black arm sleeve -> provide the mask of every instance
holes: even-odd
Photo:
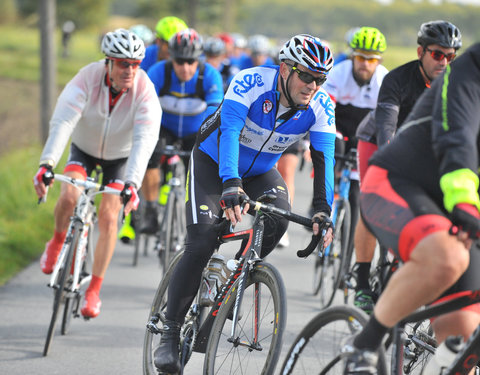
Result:
[[[316,150],[310,144],[310,148],[313,165],[314,173],[313,200],[313,207],[315,213],[320,212],[324,212],[330,215],[331,209],[327,202],[326,198],[325,177],[325,162],[324,153]]]

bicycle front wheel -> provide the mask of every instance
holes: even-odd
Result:
[[[356,333],[364,326],[368,318],[364,312],[358,309],[343,305],[328,308],[321,312],[312,319],[303,329],[292,344],[282,366],[280,373],[281,375],[302,374],[343,374],[344,370],[345,364],[340,355],[343,346],[347,338]],[[386,364],[384,352],[380,350],[377,370],[380,375],[386,374]]]
[[[52,341],[56,325],[58,312],[61,304],[65,302],[66,288],[67,281],[70,275],[75,245],[78,241],[79,235],[79,231],[77,227],[73,227],[73,231],[69,231],[67,238],[71,237],[67,246],[66,253],[64,259],[64,263],[59,271],[58,277],[54,286],[55,291],[54,296],[53,310],[44,347],[43,356],[47,355]]]
[[[235,337],[231,337],[231,318],[237,295],[238,288],[232,287],[223,304],[214,322],[208,343],[204,366],[204,374],[273,374],[280,355],[283,334],[286,321],[286,297],[284,285],[279,272],[272,266],[266,263],[260,263],[249,273],[239,312],[239,320],[236,327]]]
[[[165,267],[167,267],[170,261],[170,259],[184,244],[186,234],[185,231],[186,226],[184,202],[181,201],[180,197],[182,196],[178,190],[180,188],[176,187],[172,189],[167,201],[166,212],[166,218],[164,260]]]
[[[165,317],[168,295],[168,288],[173,271],[183,255],[183,251],[180,251],[172,260],[161,281],[158,287],[152,303],[148,320],[149,324],[153,320],[158,324],[158,328],[162,327],[165,321]],[[161,334],[152,332],[147,326],[145,333],[143,349],[143,375],[158,375],[154,364],[154,350],[159,346]]]

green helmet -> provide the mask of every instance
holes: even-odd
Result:
[[[179,31],[186,29],[187,27],[186,23],[181,19],[174,16],[169,16],[163,18],[159,20],[155,28],[157,38],[167,41],[175,34]]]
[[[377,28],[371,27],[360,27],[355,33],[350,41],[349,46],[353,49],[360,49],[365,51],[383,53],[386,49],[387,46],[385,37]]]

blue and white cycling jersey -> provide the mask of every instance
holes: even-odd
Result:
[[[322,88],[315,94],[306,110],[296,110],[284,121],[277,114],[279,106],[277,86],[279,74],[279,66],[262,66],[240,71],[232,80],[221,107],[203,123],[199,136],[201,142],[199,148],[219,164],[219,174],[223,182],[233,178],[243,178],[262,174],[273,168],[285,149],[302,138],[309,132],[311,145],[321,156],[317,158],[312,156],[314,163],[322,164],[318,170],[322,172],[320,176],[315,173],[315,185],[319,184],[323,195],[331,208],[333,198],[333,185],[334,149],[336,128],[334,106],[329,96]],[[201,135],[209,128],[214,130],[204,141]]]
[[[145,56],[140,65],[140,69],[141,68],[147,72],[150,67],[154,65],[157,61],[158,56],[158,52],[159,46],[155,43],[147,47],[145,51]]]
[[[154,84],[163,112],[161,125],[180,138],[188,136],[197,132],[202,122],[205,118],[205,112],[208,106],[217,106],[223,101],[223,85],[221,75],[214,67],[207,63],[205,63],[203,75],[203,89],[201,93],[197,92],[197,81],[199,77],[199,67],[190,81],[184,82],[180,82],[172,66],[170,85],[168,92],[160,96],[160,92],[165,83],[165,67],[168,61],[164,60],[153,65],[148,71],[148,75]]]

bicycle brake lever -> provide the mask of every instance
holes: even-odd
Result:
[[[47,197],[49,186],[46,186],[46,192],[44,196],[39,198],[38,199],[37,204],[45,203],[47,199]]]
[[[324,233],[324,231],[323,230],[321,235],[320,233],[316,235],[312,234],[312,238],[310,243],[309,244],[305,249],[297,251],[297,256],[301,258],[305,258],[309,256],[315,249],[323,237]]]

